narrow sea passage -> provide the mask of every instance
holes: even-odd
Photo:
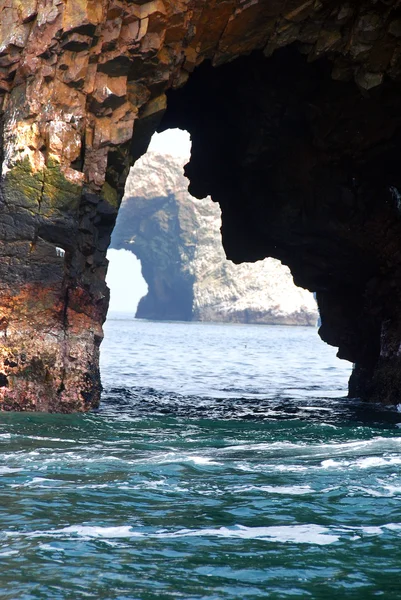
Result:
[[[335,359],[335,350],[323,344],[312,328],[134,322],[128,315],[108,320],[102,355],[104,398],[100,411],[86,415],[0,414],[0,598],[5,600],[124,599],[199,599],[372,598],[399,599],[401,552],[401,414],[344,399],[350,365]]]

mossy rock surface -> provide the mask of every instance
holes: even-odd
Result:
[[[75,213],[78,209],[82,192],[82,186],[67,180],[58,163],[51,159],[48,165],[42,170],[34,172],[28,158],[24,158],[13,166],[7,173],[4,180],[4,189],[6,200],[11,204],[45,215],[56,210],[63,212]]]

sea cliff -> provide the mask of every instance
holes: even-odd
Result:
[[[126,192],[112,238],[111,248],[131,250],[141,259],[142,271],[149,288],[148,293],[139,303],[136,317],[154,319],[211,321],[292,325],[316,325],[318,314],[316,302],[309,291],[294,286],[290,271],[277,260],[270,258],[254,263],[235,264],[226,258],[221,240],[221,211],[219,205],[207,198],[199,200],[191,196],[187,189],[188,181],[183,174],[185,159],[153,152],[149,152],[136,163],[127,181]]]
[[[222,235],[226,256],[235,263],[255,262],[271,256],[289,266],[296,284],[316,293],[322,324],[319,331],[323,340],[338,348],[338,356],[355,364],[349,394],[396,405],[401,399],[401,244],[400,193],[401,187],[401,10],[398,0],[323,1],[217,0],[0,0],[0,408],[7,410],[83,411],[99,405],[100,395],[99,351],[108,305],[106,256],[130,168],[146,151],[153,132],[177,127],[189,131],[192,139],[191,159],[186,171],[193,197],[211,197],[222,209]],[[62,260],[57,254],[57,247],[66,251]]]

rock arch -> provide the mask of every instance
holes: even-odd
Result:
[[[109,296],[105,285],[106,253],[130,165],[144,153],[154,130],[182,123],[192,133],[194,148],[187,172],[194,195],[209,193],[222,205],[224,243],[229,256],[237,261],[273,256],[290,265],[296,280],[318,293],[322,319],[322,338],[340,348],[340,355],[356,363],[351,392],[398,403],[401,385],[398,353],[401,335],[398,315],[400,234],[399,193],[401,13],[396,0],[341,2],[255,0],[251,1],[157,0],[0,0],[0,99],[2,183],[0,201],[0,370],[1,374],[0,401],[2,409],[70,411],[96,407],[100,396],[98,356]],[[54,247],[64,248],[66,257],[58,257]]]
[[[167,153],[175,149],[166,147],[167,154],[158,150],[158,144],[175,143],[180,139],[189,141],[189,133],[175,129],[153,138],[147,153],[137,161],[127,180],[125,192],[111,240],[111,249],[122,249],[133,253],[140,260],[142,274],[147,285],[147,292],[138,303],[136,318],[157,320],[234,322],[260,324],[316,326],[318,319],[317,305],[311,293],[294,285],[290,271],[274,259],[236,265],[227,260],[221,241],[221,211],[218,203],[213,203],[210,198],[194,199],[188,191],[188,180],[184,175],[184,164],[189,161],[190,148],[185,158],[182,149],[173,156]],[[111,286],[111,306],[113,305],[114,291]]]

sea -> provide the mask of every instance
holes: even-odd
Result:
[[[401,599],[401,413],[345,397],[351,365],[336,358],[336,350],[322,343],[315,328],[251,325],[136,321],[131,314],[111,314],[106,324],[100,364],[104,389],[100,410],[86,414],[64,415],[34,414],[0,414],[0,600],[176,600],[345,599]]]

